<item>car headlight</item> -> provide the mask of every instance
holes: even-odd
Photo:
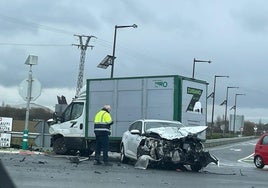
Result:
[[[49,133],[52,134],[55,132],[53,128],[54,127],[50,127],[49,129]]]

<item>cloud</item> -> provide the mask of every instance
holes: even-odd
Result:
[[[255,33],[266,34],[268,29],[268,19],[267,10],[268,12],[267,2],[265,1],[259,0],[261,1],[253,2],[251,1],[244,4],[239,8],[240,9],[236,8],[231,11],[231,15],[235,22],[243,29],[251,33]]]
[[[18,96],[18,87],[4,87],[0,85],[0,100],[2,103],[9,104],[16,104],[22,100],[23,99]]]
[[[70,103],[74,97],[75,93],[75,89],[73,88],[50,88],[48,89],[43,89],[41,90],[41,94],[36,100],[31,102],[43,105],[53,110],[55,109],[55,104],[57,104],[57,96],[65,96],[68,103]],[[24,102],[26,106],[26,102],[19,94],[19,87],[4,87],[0,85],[0,101],[2,105],[11,105],[24,104]]]
[[[116,44],[114,77],[161,75],[172,75],[176,74],[189,77],[192,75],[193,58],[208,60],[212,60],[212,64],[196,64],[195,75],[197,79],[205,80],[209,83],[208,94],[213,90],[213,79],[215,75],[227,75],[231,78],[217,80],[216,95],[216,103],[221,103],[225,96],[227,86],[239,86],[238,93],[245,93],[246,97],[239,97],[239,105],[244,108],[253,108],[264,109],[268,104],[265,98],[268,94],[268,87],[264,84],[267,79],[267,56],[268,40],[266,36],[268,19],[267,12],[268,3],[264,0],[253,2],[249,0],[225,1],[201,0],[141,1],[122,0],[106,1],[102,0],[89,2],[85,0],[74,2],[69,0],[47,1],[24,0],[0,1],[0,22],[1,26],[0,37],[0,77],[1,93],[6,92],[13,100],[2,94],[1,99],[13,103],[21,100],[14,88],[18,87],[19,83],[28,76],[29,66],[24,64],[28,55],[37,55],[39,59],[38,64],[32,67],[33,75],[42,84],[43,92],[37,102],[50,105],[55,102],[58,91],[65,93],[71,97],[74,93],[76,85],[80,60],[80,49],[71,44],[79,44],[78,38],[74,34],[94,35],[98,38],[90,41],[94,48],[87,50],[85,60],[84,79],[91,78],[110,78],[110,67],[105,70],[96,67],[105,56],[112,54],[114,31],[114,25],[125,25],[138,24],[138,29],[128,28],[118,29]],[[230,105],[234,98],[235,90],[230,95]],[[256,111],[254,116],[258,117],[260,111]]]

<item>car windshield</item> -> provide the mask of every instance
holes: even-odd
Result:
[[[149,129],[154,128],[169,127],[175,127],[180,128],[184,126],[180,123],[178,122],[145,122],[145,131],[147,131]]]

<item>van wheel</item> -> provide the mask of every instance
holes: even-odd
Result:
[[[96,141],[90,141],[92,142],[88,143],[88,155],[92,155],[95,150],[96,145]]]
[[[123,163],[128,163],[128,158],[125,156],[124,145],[122,145],[120,151],[120,162]]]
[[[53,146],[53,150],[56,154],[60,154],[62,155],[67,153],[67,149],[66,145],[64,141],[64,139],[65,138],[62,137],[58,138],[54,141]]]
[[[264,165],[262,158],[260,156],[256,156],[254,159],[254,163],[256,167],[261,169],[265,166]]]

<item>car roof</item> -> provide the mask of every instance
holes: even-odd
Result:
[[[262,134],[257,138],[258,140],[258,142],[262,140],[264,136],[267,136],[268,134],[268,133],[264,133]]]
[[[268,133],[264,133],[259,137],[267,136],[268,134]]]

